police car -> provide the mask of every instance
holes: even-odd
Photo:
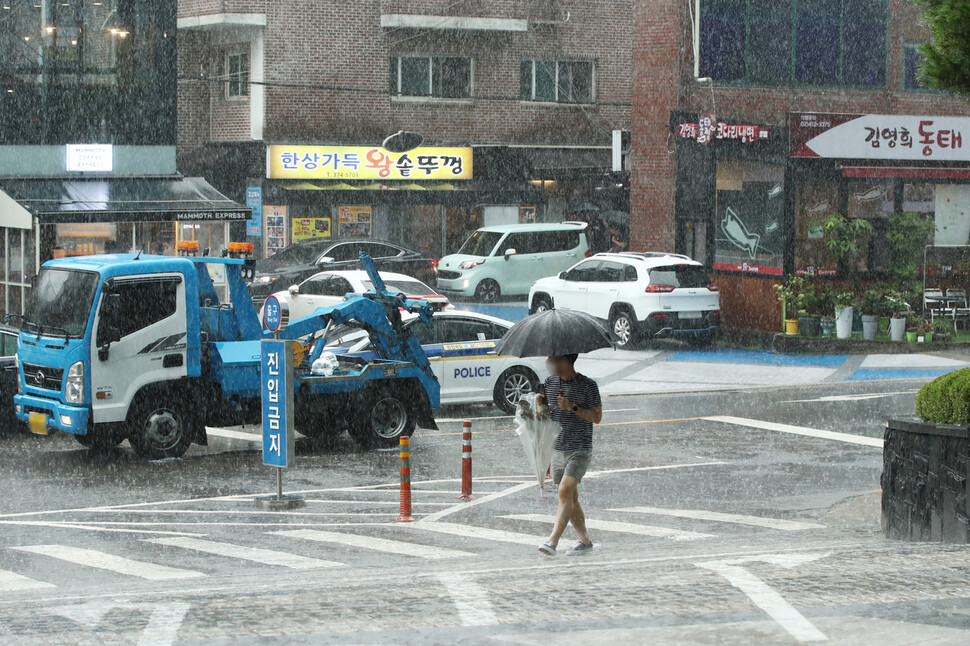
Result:
[[[493,351],[498,341],[513,324],[509,321],[477,313],[451,310],[435,313],[430,326],[417,323],[417,316],[404,313],[403,318],[424,348],[441,386],[441,404],[494,403],[507,414],[513,414],[520,395],[537,391],[540,381],[539,375],[545,373],[545,358],[523,358],[495,355]],[[376,358],[369,339],[363,331],[337,326],[327,337],[327,351],[343,355],[357,355],[367,359]]]

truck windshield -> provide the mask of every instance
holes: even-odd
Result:
[[[42,268],[28,299],[23,320],[23,331],[60,336],[83,337],[99,281],[98,274],[73,270]]]
[[[492,252],[502,237],[501,233],[497,232],[483,231],[480,230],[473,233],[462,246],[458,253],[464,255],[480,256],[485,257],[490,256]]]

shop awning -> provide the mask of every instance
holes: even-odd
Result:
[[[199,220],[223,221],[251,219],[252,210],[227,198],[200,177],[165,177],[161,178],[28,179],[0,180],[0,191],[28,213],[47,223],[82,222],[121,222]],[[0,197],[0,216],[7,221],[7,207]],[[18,226],[12,223],[3,226]]]
[[[21,205],[14,199],[0,189],[0,227],[24,229],[33,229],[33,219],[31,213]]]
[[[880,179],[907,178],[918,179],[960,179],[965,180],[970,179],[970,168],[913,167],[863,166],[842,167],[842,175],[847,178]]]

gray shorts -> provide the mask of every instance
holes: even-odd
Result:
[[[575,450],[571,451],[555,451],[552,463],[552,474],[555,485],[559,485],[564,475],[572,477],[579,481],[581,481],[587,470],[591,459],[591,450]]]

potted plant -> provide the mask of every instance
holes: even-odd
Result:
[[[910,309],[901,292],[892,292],[886,295],[886,301],[888,306],[892,312],[889,325],[890,338],[894,341],[902,341],[905,335],[907,326],[907,314]]]
[[[836,324],[836,337],[842,339],[851,338],[852,330],[855,296],[851,291],[840,289],[836,289],[833,296]]]
[[[933,321],[932,326],[932,340],[939,342],[948,342],[951,340],[954,329],[952,320],[941,317]]]
[[[927,332],[930,334],[930,340],[932,340],[932,329],[930,323],[926,322],[922,317],[914,312],[910,312],[907,317],[908,325],[906,332],[907,341],[911,343],[926,339]]]
[[[879,323],[879,315],[880,311],[883,307],[884,294],[873,287],[872,289],[864,291],[858,301],[862,314],[863,336],[864,340],[875,340],[878,331]]]
[[[826,338],[830,338],[835,327],[836,322],[834,317],[830,316],[823,316],[820,320],[820,325],[822,336]]]
[[[893,289],[891,285],[885,284],[880,284],[874,288],[881,293],[881,297],[877,312],[879,316],[878,329],[879,333],[884,333],[888,332],[891,318],[895,312],[896,308],[894,303],[891,299]]]
[[[785,334],[792,335],[797,335],[799,332],[799,326],[798,313],[801,308],[801,291],[804,284],[804,279],[800,277],[790,277],[783,282],[774,286],[777,293],[777,297],[782,306],[785,329]]]
[[[800,296],[800,304],[802,308],[799,313],[799,329],[801,334],[808,337],[818,337],[821,333],[821,317],[832,309],[824,285],[819,284],[806,280],[803,284]]]

